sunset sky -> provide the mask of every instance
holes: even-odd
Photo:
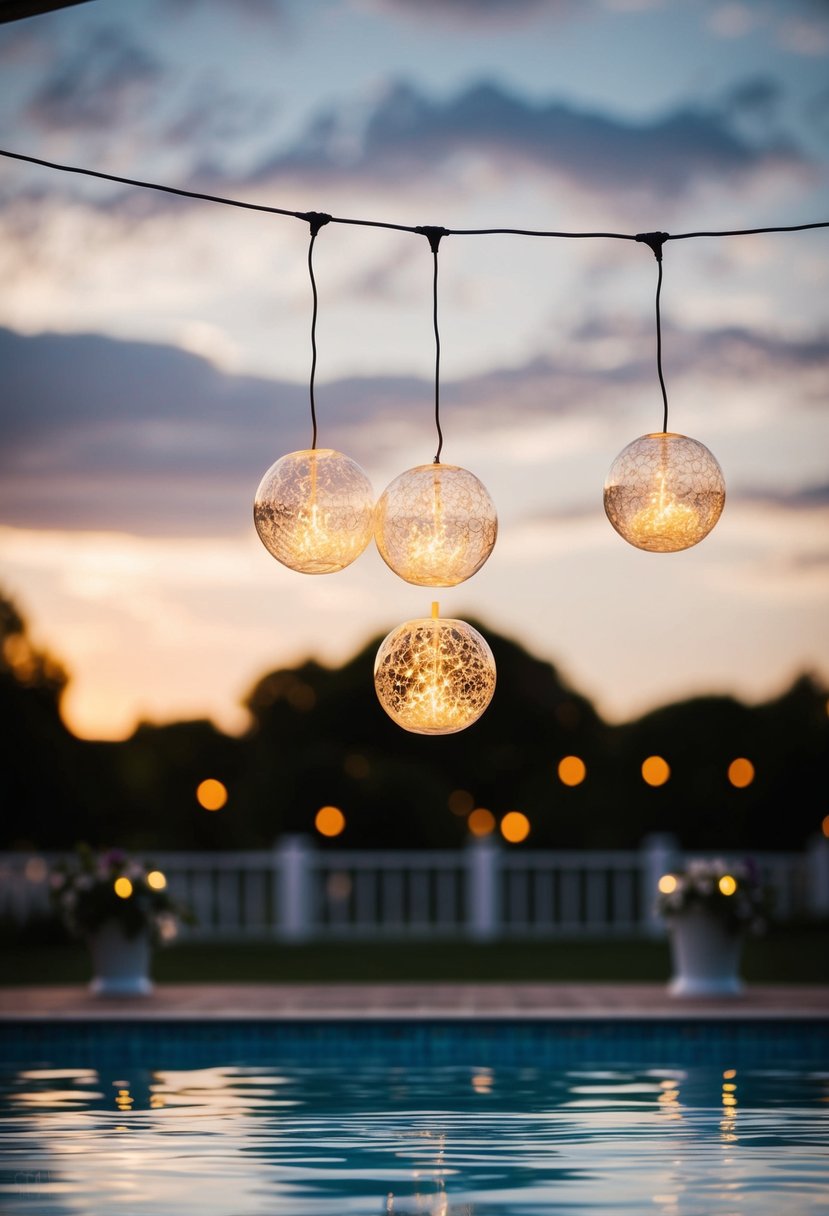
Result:
[[[99,0],[0,26],[0,147],[38,157],[274,206],[409,224],[645,232],[755,227],[829,220],[829,7],[815,0],[224,0]],[[309,445],[310,296],[304,223],[110,184],[0,158],[0,586],[72,676],[64,708],[69,725],[87,737],[124,737],[138,721],[209,715],[229,730],[245,725],[241,700],[261,673],[312,655],[333,664],[408,618],[428,615],[432,593],[397,580],[372,547],[340,575],[299,576],[270,558],[252,528],[252,500],[261,475],[281,454]],[[621,241],[448,236],[439,250],[444,459],[474,471],[494,497],[501,527],[493,557],[472,580],[440,595],[442,615],[472,617],[550,660],[613,721],[696,692],[730,692],[754,701],[778,693],[802,670],[829,681],[829,230],[669,242],[664,253],[664,361],[673,429],[703,441],[720,460],[729,493],[720,525],[688,553],[654,556],[625,545],[603,516],[602,485],[613,458],[632,438],[662,426],[653,317],[656,264],[647,246]],[[434,456],[431,254],[423,236],[330,224],[315,242],[319,298],[317,398],[321,445],[345,451],[366,469],[378,494],[395,475]]]

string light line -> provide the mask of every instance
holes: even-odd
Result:
[[[307,222],[316,212],[305,212],[256,203],[108,173],[77,166],[73,166],[7,150],[0,148],[0,156],[62,172],[90,177],[121,184],[263,213],[296,218]],[[635,241],[641,239],[639,234],[599,231],[582,232],[501,227],[476,229],[442,228],[443,235],[515,235],[533,237],[576,239],[590,239],[599,238]],[[664,234],[664,240],[679,240],[704,237],[723,237],[799,231],[829,227],[829,220],[793,225],[780,225],[739,229],[711,230]],[[424,230],[423,226],[401,224],[387,221],[330,215],[327,222],[394,230],[422,234]]]

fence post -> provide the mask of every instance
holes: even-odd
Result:
[[[829,839],[823,836],[813,836],[808,842],[806,858],[808,882],[808,911],[815,917],[829,917]]]
[[[276,935],[283,940],[294,942],[306,940],[311,936],[313,927],[312,896],[312,870],[313,850],[306,837],[291,835],[278,839],[275,850],[275,867],[277,880],[276,901],[277,917],[275,927]]]
[[[656,907],[659,878],[677,865],[678,840],[670,833],[652,833],[644,838],[640,847],[641,856],[640,875],[640,926],[644,934],[651,937],[663,937],[666,933],[666,926]]]
[[[491,940],[499,935],[501,927],[500,888],[500,849],[488,837],[473,839],[465,849],[466,877],[466,897],[465,904],[467,936],[478,941]]]

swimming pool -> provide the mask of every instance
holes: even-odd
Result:
[[[664,1213],[668,1216],[792,1216],[826,1211],[829,1185],[829,1025],[824,1021],[739,1020],[410,1021],[8,1022],[0,1028],[0,1206],[7,1213],[186,1216],[340,1216],[523,1216],[533,1214]]]

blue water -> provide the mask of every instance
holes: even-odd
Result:
[[[515,1216],[549,1214],[663,1213],[667,1216],[796,1216],[829,1212],[829,1070],[817,1066],[808,1030],[802,1034],[803,1058],[792,1058],[798,1031],[750,1063],[750,1042],[723,1048],[721,1035],[665,1031],[658,1061],[610,1064],[586,1030],[570,1041],[567,1065],[515,1060],[524,1027],[493,1027],[485,1037],[455,1025],[443,1036],[458,1062],[412,1062],[405,1031],[378,1048],[376,1033],[362,1054],[355,1046],[355,1030],[344,1036],[341,1054],[316,1051],[313,1038],[250,1040],[250,1061],[240,1058],[244,1035],[225,1048],[232,1063],[221,1063],[221,1044],[196,1036],[182,1060],[147,1029],[124,1037],[124,1064],[118,1064],[118,1035],[109,1026],[95,1049],[95,1027],[86,1027],[83,1065],[77,1060],[78,1036],[68,1035],[62,1064],[57,1052],[60,1034],[45,1034],[31,1061],[0,1066],[0,1210],[10,1215],[80,1213],[86,1216],[255,1216],[382,1216]],[[634,1037],[629,1029],[619,1034],[619,1048],[633,1055]],[[540,1039],[560,1051],[554,1028]],[[336,1028],[327,1027],[325,1042],[336,1047]]]

